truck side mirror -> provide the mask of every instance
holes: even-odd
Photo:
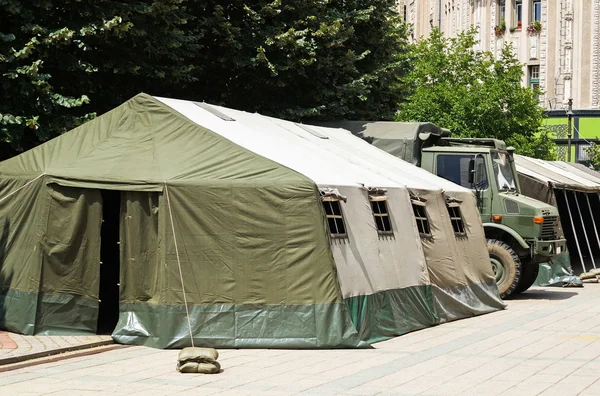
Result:
[[[475,161],[473,158],[469,160],[468,169],[468,181],[471,186],[474,182],[475,174]]]

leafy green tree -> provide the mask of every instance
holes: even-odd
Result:
[[[48,29],[35,24],[37,14],[18,1],[8,0],[0,0],[0,7],[0,89],[0,155],[5,157],[14,151],[20,151],[34,145],[39,141],[73,127],[87,117],[73,117],[68,110],[90,102],[86,95],[71,96],[65,95],[56,90],[50,75],[46,72],[48,54],[63,54],[73,44],[85,36],[83,32],[74,30],[67,27]]]
[[[555,157],[555,146],[548,132],[542,129],[543,110],[538,101],[540,90],[521,86],[523,76],[522,67],[510,45],[506,45],[497,60],[491,53],[476,50],[476,32],[474,28],[454,38],[448,38],[435,29],[429,38],[420,41],[414,45],[410,59],[412,69],[406,79],[410,92],[406,100],[400,104],[397,119],[405,121],[428,121],[450,129],[456,136],[498,138],[516,147],[518,153],[549,159]]]
[[[402,77],[407,73],[407,30],[396,11],[397,7],[395,0],[300,0],[242,1],[190,0],[189,10],[196,18],[189,23],[202,35],[199,43],[202,47],[195,59],[197,83],[190,89],[182,90],[181,96],[214,102],[232,107],[295,120],[310,119],[393,119],[397,104],[403,93]]]
[[[589,161],[593,168],[597,170],[600,169],[600,145],[596,143],[590,143],[592,144],[588,147],[584,149],[589,158]]]
[[[36,1],[0,0],[0,109],[0,159],[27,149],[74,127],[90,118],[119,104],[140,91],[151,90],[159,94],[166,93],[171,86],[191,81],[189,55],[195,44],[195,33],[185,33],[181,28],[187,23],[188,14],[182,4],[186,0],[150,0],[125,2],[117,1],[46,0]]]
[[[408,70],[407,53],[407,29],[398,16],[394,0],[281,0],[247,2],[240,0],[134,0],[126,2],[113,0],[42,0],[38,1],[0,0],[0,85],[3,94],[0,98],[0,157],[5,157],[34,146],[118,105],[139,92],[204,101],[296,120],[349,118],[392,119],[404,91],[402,79]]]
[[[517,154],[553,161],[558,159],[557,151],[557,147],[554,141],[555,136],[547,129],[542,127],[539,132],[532,136],[526,135],[514,135],[508,140],[508,144],[514,146],[516,149]]]

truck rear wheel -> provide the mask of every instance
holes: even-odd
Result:
[[[525,291],[531,287],[537,278],[539,271],[539,264],[534,264],[526,263],[522,268],[522,276],[518,286],[514,292],[520,293]]]
[[[487,244],[491,262],[500,297],[504,299],[515,293],[521,278],[521,271],[522,267],[520,259],[516,252],[509,245],[502,241],[494,239],[488,239]]]

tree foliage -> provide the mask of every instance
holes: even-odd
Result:
[[[395,0],[278,0],[249,2],[238,0],[134,0],[126,2],[111,0],[44,0],[36,1],[0,0],[0,157],[30,148],[118,105],[139,92],[204,101],[296,120],[306,119],[349,118],[392,119],[403,92],[401,79],[406,72],[407,31],[397,14]]]
[[[94,116],[96,112],[103,112],[117,105],[140,91],[152,89],[163,94],[169,86],[190,80],[189,72],[192,68],[187,60],[195,38],[179,29],[186,24],[188,15],[181,5],[186,0],[152,0],[125,2],[101,0],[92,1],[70,0],[42,0],[38,1],[0,0],[0,106],[0,156],[4,157],[29,148],[72,128]]]
[[[506,44],[497,60],[491,53],[477,50],[476,32],[475,28],[461,33],[457,38],[448,38],[435,29],[429,38],[419,41],[413,48],[410,60],[412,68],[406,80],[410,90],[407,100],[400,104],[398,119],[405,121],[428,121],[450,129],[456,136],[498,138],[516,147],[518,153],[552,160],[555,155],[555,147],[548,133],[542,129],[543,109],[539,104],[539,90],[521,86],[523,75],[522,67],[510,45]]]
[[[192,90],[186,90],[182,96],[216,102],[232,107],[295,120],[311,118],[392,119],[399,100],[403,94],[401,79],[406,73],[407,30],[396,11],[395,0],[278,0],[249,2],[240,0],[225,1],[195,0],[190,3],[190,12],[197,17],[191,24],[196,27],[201,36],[200,42],[202,48],[195,60],[197,82]]]
[[[600,169],[600,145],[596,143],[590,143],[592,144],[588,147],[584,149],[589,158],[589,162],[592,167],[597,170]]]

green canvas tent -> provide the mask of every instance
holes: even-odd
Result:
[[[594,269],[600,268],[600,241],[598,228],[600,223],[600,176],[578,164],[571,164],[559,161],[546,161],[519,155],[515,155],[515,159],[519,180],[523,194],[548,203],[557,207],[560,215],[560,224],[565,236],[570,254],[569,261],[573,271],[577,274]]]
[[[218,347],[309,348],[365,347],[370,343],[448,320],[494,311],[502,308],[484,250],[455,245],[452,222],[446,210],[447,203],[464,210],[464,238],[477,239],[479,223],[472,215],[473,200],[460,191],[446,192],[431,179],[410,190],[393,164],[376,158],[372,152],[367,160],[348,145],[368,144],[350,135],[338,140],[328,128],[308,128],[301,125],[200,103],[157,98],[141,94],[102,116],[17,157],[0,163],[0,328],[27,334],[89,333],[108,323],[115,341],[163,348],[189,346],[191,333],[197,345]],[[422,247],[431,250],[438,246],[451,251],[443,260],[427,262]],[[430,236],[422,246],[422,228],[428,219]],[[418,216],[430,211],[429,219]]]

